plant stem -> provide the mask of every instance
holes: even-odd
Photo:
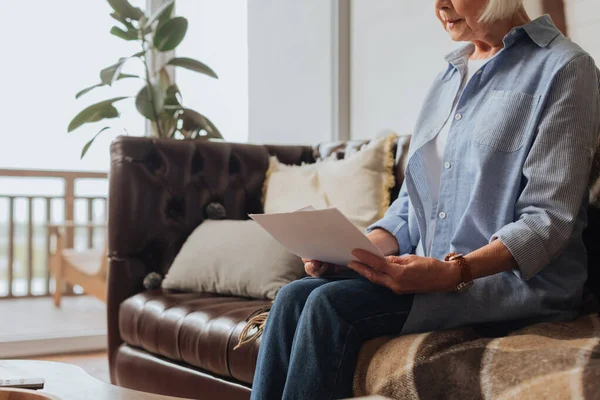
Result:
[[[150,101],[155,120],[159,138],[163,138],[164,136],[159,118],[154,101],[152,90],[152,85],[150,73],[148,63],[148,53],[152,50],[148,47],[147,49],[147,42],[143,30],[143,27],[140,28],[140,34],[142,42],[142,46],[144,53],[144,63],[146,79],[147,85],[148,97]]]

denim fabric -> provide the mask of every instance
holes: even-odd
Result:
[[[411,306],[413,295],[397,295],[385,288],[371,283],[363,278],[337,278],[306,278],[287,285],[281,289],[270,312],[262,338],[251,396],[252,400],[299,399],[334,399],[352,397],[352,382],[358,354],[363,341],[379,336],[400,333]]]
[[[444,155],[438,201],[432,198],[427,176],[428,164],[422,148],[437,135],[452,111],[453,102],[467,70],[467,60],[475,49],[471,43],[446,56],[449,66],[436,79],[427,97],[413,135],[409,152],[404,184],[399,195],[382,220],[368,229],[384,228],[397,237],[401,254],[414,253],[418,244],[432,235],[432,251],[420,248],[420,253],[440,259],[450,252],[469,253],[499,239],[513,255],[518,265],[516,270],[478,279],[469,291],[463,293],[417,294],[403,333],[422,332],[470,324],[512,320],[516,321],[569,319],[576,315],[587,273],[587,257],[582,237],[586,222],[589,173],[600,130],[600,74],[589,54],[561,34],[547,15],[514,29],[503,39],[505,47],[468,82],[457,104]],[[431,229],[431,217],[436,218],[435,229]]]

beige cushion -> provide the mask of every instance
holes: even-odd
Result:
[[[306,164],[299,166],[282,165],[275,156],[270,158],[270,166],[265,184],[264,209],[266,213],[290,212],[311,205],[317,209],[336,207],[360,229],[364,229],[381,218],[390,205],[390,190],[395,186],[393,143],[395,136],[375,139],[361,150],[340,161],[332,158],[313,164]]]
[[[290,253],[252,220],[245,221],[223,220],[219,221],[207,220],[194,230],[183,246],[162,283],[162,288],[196,292],[206,292],[261,299],[274,299],[279,289],[286,284],[304,276],[304,266],[300,258]]]

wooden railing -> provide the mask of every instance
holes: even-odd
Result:
[[[61,223],[53,218],[53,202],[63,202],[62,221],[73,221],[76,216],[76,205],[82,203],[86,206],[87,222],[94,223],[94,207],[97,202],[101,203],[104,219],[106,206],[106,196],[75,196],[75,191],[77,180],[82,179],[107,179],[107,174],[95,172],[60,171],[26,170],[0,169],[0,178],[9,177],[22,178],[25,184],[29,178],[57,178],[63,181],[63,196],[39,194],[31,195],[5,194],[0,186],[0,202],[7,202],[7,212],[6,243],[0,242],[0,251],[5,246],[6,273],[0,269],[0,298],[47,296],[51,294],[51,277],[49,265],[49,256],[52,248],[51,237],[48,227],[51,223]],[[15,222],[16,203],[25,201],[26,205],[25,232],[25,277],[16,277],[18,271],[22,276],[23,270],[15,271],[17,226]],[[44,204],[44,243],[41,247],[35,243],[34,222],[34,203],[41,200]],[[66,247],[74,247],[76,237],[81,237],[74,227],[66,227],[65,232]],[[94,241],[94,228],[91,223],[86,229],[86,247],[91,248],[97,245]],[[43,261],[38,264],[43,266],[43,273],[34,270],[34,252],[45,255]],[[0,262],[4,260],[0,252]],[[21,287],[24,279],[25,288]],[[44,282],[40,289],[39,282]],[[0,216],[0,222],[4,217]],[[2,290],[5,285],[6,289]]]

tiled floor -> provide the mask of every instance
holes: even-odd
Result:
[[[62,338],[62,343],[56,348],[64,348],[64,342],[74,341],[74,338],[98,337],[106,334],[106,308],[105,304],[94,298],[86,296],[64,297],[60,308],[55,307],[52,298],[14,299],[0,299],[0,321],[2,322],[0,330],[0,346],[11,346],[14,342],[27,343],[37,343],[41,342],[53,347],[53,338]],[[58,355],[54,356],[10,357],[11,358],[46,360],[73,364],[81,367],[90,375],[102,381],[109,382],[109,376],[107,354],[105,350],[98,352],[80,354]],[[1,353],[0,358],[5,358]]]
[[[0,300],[0,316],[3,323],[0,332],[0,342],[11,341],[17,339],[26,340],[39,337],[54,337],[83,335],[87,333],[94,334],[106,332],[106,307],[102,302],[94,298],[86,296],[64,297],[61,308],[56,308],[53,303],[52,298],[4,299]]]
[[[91,376],[99,380],[110,383],[107,355],[104,351],[99,353],[57,356],[31,358],[31,359],[51,361],[66,363],[76,365],[82,368]]]
[[[25,357],[46,356],[44,355],[83,353],[106,351],[107,344],[106,331],[106,306],[97,299],[85,296],[65,297],[60,308],[55,307],[51,298],[42,298],[0,299],[0,359],[21,359]]]

